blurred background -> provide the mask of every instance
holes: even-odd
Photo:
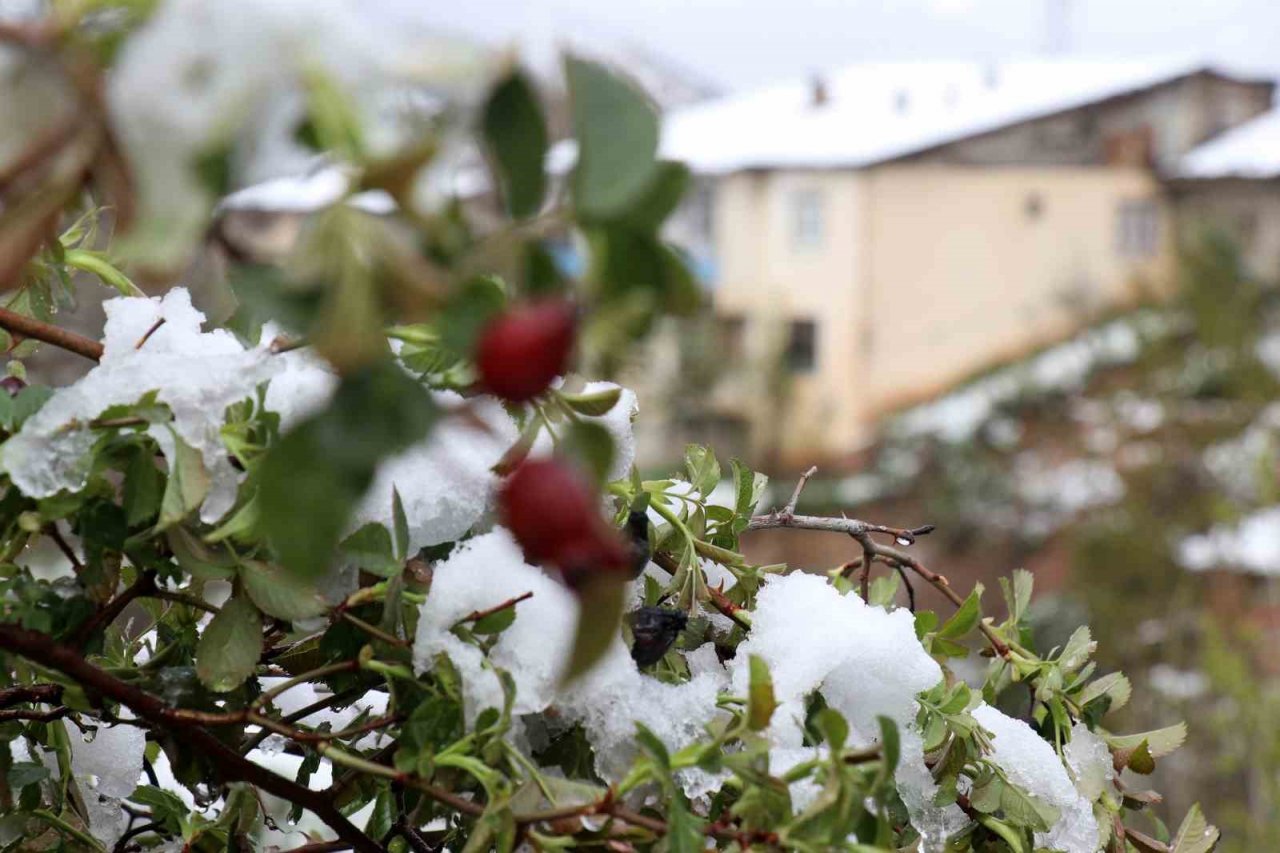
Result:
[[[667,325],[618,377],[638,391],[641,473],[675,471],[686,442],[706,443],[775,477],[768,504],[783,505],[800,471],[818,465],[799,510],[852,516],[896,526],[938,525],[914,547],[962,590],[1025,566],[1036,575],[1039,645],[1047,651],[1082,620],[1092,627],[1103,667],[1124,670],[1135,686],[1121,729],[1139,731],[1188,720],[1189,746],[1161,763],[1155,783],[1177,815],[1198,799],[1222,832],[1226,852],[1280,849],[1280,348],[1280,113],[1273,104],[1280,73],[1280,6],[1263,0],[842,0],[639,0],[613,4],[576,0],[472,0],[441,13],[451,35],[483,55],[518,54],[549,79],[564,47],[616,64],[642,82],[665,112],[663,155],[689,163],[696,179],[667,235],[691,256],[708,300],[705,312]],[[190,283],[214,280],[227,250],[270,257],[292,241],[315,175],[234,195]],[[827,570],[857,557],[856,543],[822,533],[771,530],[743,540],[752,559]],[[383,0],[389,27],[407,26],[424,18],[419,2]],[[66,323],[98,330],[102,313],[90,300]],[[486,190],[467,185],[465,163],[455,188],[482,209]],[[560,264],[582,263],[571,234],[557,245]],[[83,366],[46,360],[41,370],[54,381]],[[9,0],[0,17],[43,5]],[[203,306],[217,317],[217,288],[208,289]],[[552,116],[564,100],[551,86]],[[940,605],[921,589],[921,606]]]

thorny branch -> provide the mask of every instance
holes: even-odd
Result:
[[[855,564],[845,564],[846,570],[861,569],[860,584],[864,601],[868,594],[870,566],[872,562],[879,561],[897,570],[905,580],[905,569],[909,569],[936,589],[956,607],[962,606],[964,599],[956,593],[945,576],[931,570],[917,559],[903,551],[876,541],[872,534],[891,535],[895,542],[905,547],[914,544],[917,537],[931,532],[935,528],[931,525],[914,528],[898,528],[866,522],[857,519],[799,515],[793,511],[803,488],[816,469],[811,468],[802,475],[788,504],[781,510],[751,518],[747,530],[789,528],[842,533],[856,540],[862,548],[863,558]],[[1002,657],[1007,658],[1011,650],[993,627],[984,620],[978,625],[994,651]],[[909,594],[914,605],[914,592],[908,583]]]

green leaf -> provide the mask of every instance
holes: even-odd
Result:
[[[210,478],[200,453],[183,441],[170,427],[173,445],[168,454],[169,476],[161,503],[160,513],[156,530],[163,530],[184,519],[199,506],[208,492],[210,485]]]
[[[90,273],[96,276],[106,285],[114,289],[122,296],[135,297],[147,295],[121,271],[112,264],[103,253],[82,249],[70,249],[65,252],[64,259],[67,265]]]
[[[224,546],[206,544],[182,525],[176,525],[166,530],[165,539],[177,562],[185,571],[200,579],[214,579],[229,580],[235,576],[236,556]]]
[[[1085,686],[1077,700],[1081,707],[1104,695],[1110,696],[1110,710],[1115,710],[1124,706],[1130,698],[1132,689],[1128,678],[1121,672],[1114,672],[1103,676]]]
[[[1216,845],[1220,834],[1217,828],[1208,824],[1198,803],[1192,806],[1184,818],[1174,838],[1171,848],[1172,853],[1209,853]]]
[[[1040,832],[1048,831],[1058,820],[1060,813],[1055,807],[1022,790],[1012,783],[1006,782],[1000,790],[1000,807],[1005,819],[1017,825]]]
[[[1087,626],[1080,626],[1071,635],[1058,658],[1058,663],[1064,672],[1072,672],[1084,665],[1095,649],[1097,644],[1092,640],[1090,631]]]
[[[259,494],[260,525],[287,570],[303,577],[317,577],[329,569],[341,531],[346,529],[354,506],[366,493],[380,459],[404,449],[426,435],[436,416],[436,409],[425,389],[389,359],[345,377],[328,408],[288,432],[262,461]]]
[[[440,344],[450,352],[463,356],[469,355],[474,349],[476,341],[488,323],[505,308],[507,301],[506,289],[502,281],[495,276],[474,276],[463,282],[440,313],[436,325],[439,330]]]
[[[1187,731],[1185,723],[1180,723],[1157,730],[1136,734],[1119,736],[1115,735],[1104,735],[1104,739],[1114,750],[1135,749],[1145,741],[1153,758],[1160,758],[1170,754],[1181,746],[1186,739]]]
[[[125,469],[122,496],[127,521],[130,526],[138,525],[154,517],[159,511],[164,490],[162,473],[156,464],[153,453],[146,447],[138,447],[131,455]]]
[[[397,489],[393,486],[392,501],[395,553],[398,563],[404,563],[409,557],[408,552],[410,540],[407,519],[401,498]]]
[[[589,671],[602,657],[618,634],[625,598],[625,585],[610,577],[598,577],[580,587],[577,591],[580,601],[579,616],[569,663],[563,680],[566,684]]]
[[[768,727],[777,705],[770,673],[764,659],[752,653],[749,660],[748,727],[753,731],[762,731]]]
[[[545,161],[548,143],[548,134],[541,104],[534,86],[524,74],[517,71],[507,76],[494,87],[484,107],[482,123],[483,133],[494,171],[498,176],[507,210],[513,218],[522,218],[536,214],[541,207],[546,187]]]
[[[37,783],[49,778],[51,772],[42,765],[31,762],[15,762],[9,768],[7,774],[7,780],[10,790],[17,791],[29,785]]]
[[[1143,775],[1150,775],[1155,769],[1155,760],[1151,753],[1148,741],[1145,740],[1125,756],[1125,763],[1128,768],[1136,773]]]
[[[1031,572],[1024,569],[1017,569],[1012,574],[1012,580],[1001,578],[1000,583],[1010,615],[1010,619],[1015,622],[1021,621],[1030,602],[1034,584],[1034,577]]]
[[[720,480],[720,466],[713,450],[706,446],[691,444],[686,446],[684,463],[686,479],[693,486],[696,491],[705,496],[715,489]]]
[[[645,193],[626,214],[624,221],[628,226],[651,232],[657,231],[665,220],[674,212],[687,190],[691,180],[691,173],[686,164],[662,160]]]
[[[606,481],[612,467],[614,452],[614,443],[609,431],[600,423],[589,421],[573,421],[561,438],[560,451],[579,462],[598,484]]]
[[[253,674],[262,651],[262,620],[257,608],[245,598],[233,597],[226,602],[205,628],[196,647],[196,671],[201,682],[214,692],[227,692],[237,687]]]
[[[735,488],[735,511],[742,516],[749,516],[754,513],[768,483],[768,476],[753,471],[735,458],[730,461]]]
[[[517,614],[515,606],[509,606],[489,614],[474,622],[471,629],[472,633],[486,635],[501,633],[513,623]]]
[[[571,408],[579,414],[590,417],[598,417],[607,414],[617,403],[621,395],[622,389],[618,385],[594,392],[581,394],[559,393],[560,398]]]
[[[658,113],[647,97],[636,86],[599,64],[569,56],[565,62],[574,135],[578,145],[577,163],[572,180],[573,197],[580,215],[587,219],[612,219],[623,214],[646,193],[658,169],[656,158],[659,140]]]
[[[276,618],[292,621],[318,615],[326,610],[327,606],[316,589],[306,581],[269,563],[253,560],[245,560],[241,565],[239,576],[245,592],[261,611]]]
[[[951,639],[958,639],[963,637],[973,630],[978,624],[981,617],[980,598],[981,588],[976,586],[955,613],[942,625],[937,634],[940,638]]]
[[[142,785],[137,787],[128,799],[135,803],[149,808],[153,819],[160,823],[168,833],[177,834],[181,832],[183,820],[187,817],[190,811],[179,797],[169,791],[150,785]]]
[[[900,758],[901,750],[900,733],[897,724],[889,717],[881,715],[876,717],[880,728],[882,759],[879,777],[881,785],[887,784],[892,780]]]
[[[391,535],[383,525],[375,522],[369,522],[358,529],[343,541],[340,546],[341,550],[356,566],[369,572],[384,577],[392,577],[401,571],[401,563],[394,552]]]
[[[461,737],[465,731],[461,705],[452,698],[433,694],[417,705],[404,724],[400,740],[401,747],[407,750],[416,758],[422,754],[438,752]]]

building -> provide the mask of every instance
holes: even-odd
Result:
[[[1186,232],[1206,227],[1218,228],[1228,233],[1239,247],[1247,270],[1256,276],[1274,280],[1280,277],[1280,109],[1275,109],[1220,135],[1198,147],[1181,159],[1170,175],[1169,186],[1179,222]]]
[[[727,374],[706,398],[703,421],[744,424],[751,456],[787,464],[846,460],[868,442],[879,416],[933,395],[983,369],[1066,337],[1085,323],[1167,287],[1176,243],[1172,194],[1163,179],[1205,143],[1269,110],[1274,84],[1198,64],[1174,62],[1100,62],[1062,59],[1003,63],[881,63],[854,66],[831,76],[716,100],[669,114],[663,153],[691,164],[699,183],[672,231],[710,273],[720,331],[716,347]]]

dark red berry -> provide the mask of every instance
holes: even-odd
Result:
[[[601,516],[599,497],[589,482],[576,470],[561,460],[526,460],[505,482],[499,494],[498,505],[502,522],[511,531],[529,561],[554,566],[559,569],[567,585],[576,588],[588,579],[604,573],[626,574],[633,558],[621,537]]]
[[[511,309],[490,321],[481,334],[477,343],[475,359],[481,385],[485,390],[502,399],[514,402],[524,402],[544,392],[555,379],[567,371],[575,340],[576,316],[573,304],[565,300],[549,299]]]
[[[520,544],[527,558],[533,562],[555,562],[565,549],[591,537],[593,527],[599,516],[599,507],[594,491],[584,477],[571,467],[558,460],[526,460],[505,482],[499,495],[498,504],[503,523]]]
[[[9,375],[0,380],[0,387],[11,397],[15,396],[26,387],[26,383],[21,379],[15,376]]]

